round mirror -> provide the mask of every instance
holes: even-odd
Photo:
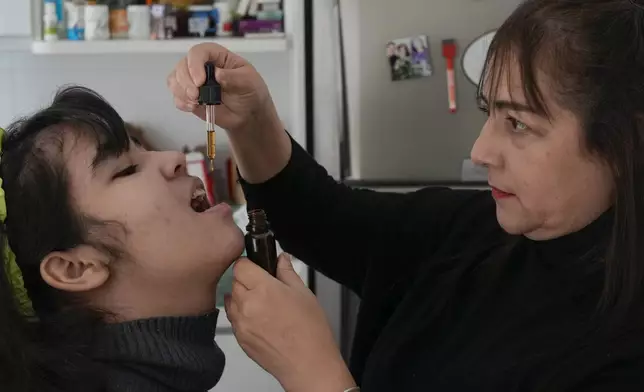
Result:
[[[466,76],[473,84],[478,85],[483,71],[487,54],[493,38],[496,32],[496,29],[479,37],[469,44],[470,45],[466,48],[462,57],[462,69]]]

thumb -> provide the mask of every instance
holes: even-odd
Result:
[[[291,287],[305,287],[304,283],[300,277],[295,271],[292,264],[292,259],[290,255],[286,253],[282,253],[278,258],[277,273],[277,278],[281,281],[287,285]]]
[[[233,93],[252,91],[253,90],[252,81],[252,75],[248,74],[253,71],[248,67],[239,67],[241,68],[229,69],[216,68],[215,73],[215,78],[220,85],[221,85],[224,92]]]

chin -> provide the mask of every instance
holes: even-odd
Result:
[[[502,229],[506,232],[511,235],[519,235],[523,234],[527,231],[526,226],[523,219],[515,214],[511,214],[498,207],[497,208],[497,220]]]
[[[224,229],[218,229],[216,242],[219,248],[216,252],[224,254],[228,257],[239,257],[243,251],[244,247],[244,233],[236,224],[232,223]]]

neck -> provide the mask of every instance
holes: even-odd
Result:
[[[557,222],[549,223],[535,230],[524,234],[529,239],[535,241],[545,241],[567,236],[582,230],[588,226],[591,225],[601,217],[608,214],[607,212],[611,209],[608,207],[602,210],[597,210],[582,216],[568,215],[566,222]]]
[[[216,307],[216,291],[217,283],[211,284],[198,284],[198,282],[187,282],[183,285],[166,285],[157,283],[136,281],[131,285],[119,284],[108,288],[102,293],[98,294],[92,303],[102,309],[106,309],[117,316],[115,321],[119,322],[160,317],[173,317],[202,315],[213,311]]]

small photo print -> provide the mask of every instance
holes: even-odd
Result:
[[[386,52],[391,72],[391,77],[393,81],[397,81],[431,76],[433,71],[430,59],[429,44],[427,35],[418,35],[418,36],[392,40],[386,44]]]

